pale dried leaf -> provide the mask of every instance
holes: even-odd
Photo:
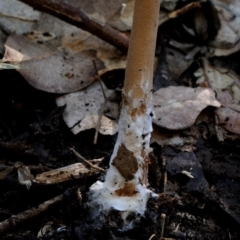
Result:
[[[32,181],[34,178],[29,169],[27,166],[21,166],[20,168],[19,166],[17,173],[18,171],[18,178],[19,182],[21,185],[25,185],[27,189],[31,189],[30,188],[32,184]]]
[[[23,60],[24,59],[24,55],[20,52],[6,45],[5,46],[5,51],[4,56],[1,60],[2,63],[6,62],[17,63]]]
[[[99,115],[86,115],[79,124],[78,124],[71,129],[74,134],[76,134],[82,131],[95,128],[98,126]],[[99,131],[101,134],[108,135],[113,135],[118,131],[118,127],[117,122],[108,118],[104,116],[102,116],[101,119]]]
[[[39,20],[34,29],[25,34],[25,38],[14,34],[8,38],[6,45],[6,52],[3,61],[12,62],[19,62],[29,60],[21,63],[19,71],[30,84],[36,88],[44,91],[58,93],[66,93],[75,91],[83,88],[91,84],[94,79],[95,71],[92,60],[96,61],[98,70],[105,69],[109,70],[121,68],[125,68],[126,64],[126,55],[122,54],[112,46],[87,32],[75,27],[45,13],[40,13]],[[93,0],[73,1],[68,0],[68,3],[86,12],[93,19],[104,24],[121,9],[123,0],[111,1],[106,0],[97,2]],[[76,52],[70,58],[64,59],[67,56],[62,52],[58,52],[58,48],[62,48],[69,52]],[[105,10],[107,6],[108,11]]]
[[[47,224],[42,227],[39,231],[37,235],[37,238],[44,238],[48,232],[49,233],[50,231],[54,231],[54,230],[53,226],[54,222],[48,222]]]
[[[218,11],[218,16],[220,20],[221,26],[216,37],[210,44],[213,48],[211,49],[214,51],[214,55],[217,56],[226,56],[239,50],[240,48],[240,31],[239,27],[240,21],[240,2],[237,0],[227,1],[227,2],[223,0],[213,0],[214,4]]]
[[[79,38],[75,38],[70,41],[64,39],[63,43],[63,47],[67,49],[69,49],[74,52],[80,52],[88,50],[95,49],[97,50],[97,57],[103,62],[105,66],[105,70],[121,69],[126,67],[126,59],[127,59],[126,55],[117,50],[116,48],[107,43],[100,39],[95,36],[92,35],[82,40]]]
[[[36,24],[37,21],[39,20],[40,14],[38,11],[36,11],[31,7],[19,1],[15,0],[1,0],[0,3],[0,25],[2,29],[9,33],[10,33],[14,32],[18,34],[22,34],[32,30]]]
[[[227,130],[234,133],[240,134],[240,113],[236,111],[226,107],[220,107],[222,108],[218,108],[215,112],[216,113],[218,117],[219,125],[226,129]]]
[[[95,77],[95,73],[96,71],[94,67],[93,60],[95,61],[99,70],[103,68],[103,64],[96,56],[96,51],[90,50],[79,53],[72,53],[65,51],[52,52],[48,47],[42,44],[38,44],[29,41],[25,38],[14,34],[7,39],[5,55],[1,62],[19,62],[19,71],[30,84],[36,88],[44,91],[58,93],[66,93],[75,91],[83,88],[92,83]]]
[[[101,67],[101,63],[96,57],[94,51],[86,51],[84,52],[72,54],[64,52],[60,52],[53,54],[49,57],[37,59],[31,59],[20,63],[20,69],[19,71],[24,78],[33,86],[38,89],[43,90],[48,92],[59,93],[66,93],[75,91],[83,88],[87,86],[93,82],[95,74],[95,68],[94,70],[93,59],[97,64],[100,69]]]
[[[234,75],[229,72],[221,72],[217,69],[213,67],[208,64],[206,71],[205,71],[210,85],[212,89],[217,90],[215,89],[219,89],[223,90],[226,89],[232,85],[235,81],[235,79]]]
[[[3,59],[0,61],[5,62],[19,62],[34,58],[38,58],[40,56],[46,56],[50,54],[51,54],[51,52],[49,48],[44,45],[40,44],[33,43],[27,40],[26,38],[16,34],[11,34],[7,39],[7,40],[5,44],[5,53]]]
[[[215,94],[211,89],[201,88],[192,88],[179,86],[177,87],[170,86],[170,87],[161,89],[154,93],[153,100],[154,113],[154,117],[153,122],[157,125],[169,129],[173,130],[182,129],[189,127],[194,124],[197,117],[202,110],[208,106],[220,107],[220,103],[215,99]]]
[[[240,102],[240,90],[239,86],[235,85],[233,86],[232,87],[233,97],[235,102],[239,104]]]
[[[98,120],[100,116],[103,111],[103,105],[105,100],[99,82],[96,82],[84,90],[73,93],[57,98],[57,105],[62,106],[66,104],[66,107],[64,111],[63,117],[66,123],[71,130],[75,134],[87,129],[96,128],[98,125]],[[100,128],[99,130],[101,134],[109,134],[114,135],[118,130],[116,121],[110,119],[102,115]],[[111,96],[114,92],[113,90],[109,90],[104,86],[104,90],[107,97]]]

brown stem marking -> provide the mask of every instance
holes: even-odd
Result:
[[[82,29],[89,32],[94,35],[107,42],[123,52],[127,52],[129,41],[128,37],[124,34],[120,32],[105,24],[103,25],[100,23],[89,18],[86,13],[78,9],[77,9],[70,5],[59,0],[18,0],[26,4],[27,4],[37,10],[48,13],[66,22]]]
[[[158,23],[158,19],[160,6],[160,0],[136,0],[135,5],[132,30],[130,39],[129,52],[128,50],[126,73],[123,91],[122,112],[125,108],[130,118],[132,123],[142,121],[141,126],[139,124],[139,129],[132,130],[132,133],[126,136],[129,140],[132,136],[133,142],[130,144],[138,146],[140,142],[143,148],[140,149],[141,155],[145,161],[143,165],[133,162],[127,164],[128,174],[132,178],[139,166],[143,169],[143,182],[146,183],[146,176],[148,168],[148,163],[149,143],[143,142],[145,137],[149,138],[151,128],[147,133],[144,125],[147,121],[151,127],[151,117],[149,117],[151,106],[153,79],[154,56],[155,52]],[[122,164],[120,163],[116,166],[116,160],[120,154],[120,150],[126,149],[125,152],[128,152],[128,146],[125,148],[121,147],[116,158],[113,162],[122,175]],[[142,131],[142,137],[136,138],[139,131]],[[126,154],[124,154],[131,157],[131,153]],[[123,126],[123,129],[127,129],[127,126]],[[121,132],[121,125],[119,130]],[[123,115],[122,118],[126,118]]]

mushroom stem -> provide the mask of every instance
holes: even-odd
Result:
[[[136,0],[135,5],[132,30],[130,40],[124,86],[122,96],[122,108],[119,123],[119,131],[118,136],[110,162],[110,167],[107,172],[106,178],[103,184],[98,183],[92,186],[92,188],[98,196],[95,196],[94,199],[98,198],[105,210],[113,208],[122,211],[144,213],[147,201],[150,195],[151,191],[146,188],[148,183],[147,176],[149,160],[148,155],[150,151],[150,139],[152,128],[152,92],[153,72],[154,58],[158,20],[160,4],[160,0]]]

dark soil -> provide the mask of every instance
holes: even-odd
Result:
[[[1,239],[31,240],[38,239],[50,240],[57,239],[145,239],[160,239],[164,213],[166,217],[163,237],[170,239],[204,239],[208,240],[235,239],[240,239],[240,173],[240,144],[238,140],[229,140],[220,144],[214,136],[210,136],[207,140],[203,138],[199,139],[194,153],[184,152],[168,147],[162,148],[155,144],[153,146],[157,160],[155,168],[155,174],[150,174],[150,182],[155,192],[160,193],[160,197],[156,199],[150,199],[147,210],[144,216],[128,216],[128,224],[122,222],[120,214],[114,211],[107,216],[103,214],[95,218],[91,217],[91,206],[88,202],[87,193],[90,186],[97,180],[103,180],[103,175],[99,174],[78,179],[73,179],[63,183],[54,185],[41,185],[33,183],[29,190],[18,182],[17,168],[0,181],[0,221],[4,221],[12,216],[34,207],[58,195],[63,194],[64,198],[41,215],[9,229],[2,235]],[[68,148],[73,147],[88,160],[104,157],[101,167],[107,168],[116,137],[99,135],[97,145],[92,144],[95,130],[86,131],[74,136],[62,120],[62,108],[57,108],[55,104],[55,95],[39,91],[28,85],[17,72],[5,70],[0,72],[0,167],[2,172],[18,163],[32,168],[31,173],[35,175],[40,172],[65,166],[80,161]],[[166,185],[163,184],[164,167],[161,160],[164,156],[167,161],[166,169],[168,176],[168,181]],[[192,179],[180,173],[184,170],[191,171],[196,177]],[[76,193],[79,188],[82,194],[82,203],[80,203]],[[163,194],[163,186],[167,189]],[[42,230],[42,235],[37,236]]]

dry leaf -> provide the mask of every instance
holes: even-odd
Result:
[[[16,63],[27,60],[40,57],[40,56],[44,57],[50,55],[52,51],[46,46],[45,45],[33,43],[27,40],[26,38],[16,34],[11,34],[7,39],[7,40],[5,44],[5,53],[3,58],[0,62],[12,62]]]
[[[161,89],[154,93],[153,100],[154,114],[155,112],[153,122],[157,125],[169,129],[174,130],[183,129],[189,127],[194,124],[197,117],[202,110],[208,106],[220,107],[220,103],[215,99],[215,94],[211,89],[201,88],[192,88],[179,86],[177,87],[170,86],[170,87]]]
[[[94,51],[84,51],[86,52],[77,53],[73,54],[64,52],[59,52],[45,58],[36,59],[32,59],[19,63],[20,67],[19,71],[24,78],[33,86],[38,89],[43,90],[47,92],[60,93],[67,93],[75,91],[83,88],[87,86],[93,82],[95,74],[95,70],[93,64],[93,59],[97,64],[100,69],[101,67],[101,63],[96,57]]]
[[[214,112],[217,114],[218,118],[218,122],[220,126],[221,126],[227,130],[235,133],[240,134],[240,113],[233,110],[229,108],[226,107],[222,107],[218,109]]]
[[[214,0],[213,2],[215,6],[218,11],[218,16],[220,20],[221,24],[221,26],[215,39],[210,44],[214,53],[215,56],[225,56],[235,52],[239,50],[240,48],[240,43],[239,45],[240,37],[240,31],[239,27],[240,21],[240,2],[237,0],[226,1],[222,0]]]
[[[110,71],[111,70],[125,68],[126,66],[126,58],[127,60],[126,54],[124,54],[119,51],[114,47],[95,36],[91,35],[85,39],[75,38],[70,41],[69,40],[65,41],[65,38],[63,42],[63,46],[65,49],[69,49],[74,52],[81,52],[83,51],[95,49],[97,53],[97,57],[103,62],[105,67],[104,70]]]
[[[20,36],[13,34],[8,39],[6,45],[6,49],[4,57],[1,61],[6,62],[11,62],[18,63],[20,69],[18,70],[21,74],[30,84],[36,88],[47,92],[60,93],[66,93],[75,91],[83,88],[91,84],[94,79],[95,73],[95,69],[93,64],[93,60],[96,62],[98,69],[102,69],[103,65],[96,56],[96,52],[92,50],[84,51],[80,53],[72,53],[64,51],[60,51],[53,53],[49,48],[44,45],[31,42]]]
[[[40,13],[29,6],[16,0],[1,0],[0,3],[0,25],[3,30],[10,34],[10,33],[14,32],[18,34],[22,34],[31,31],[34,27],[39,19],[40,15]]]
[[[33,178],[34,178],[29,169],[27,166],[21,166],[20,168],[19,166],[17,173],[18,171],[18,178],[19,182],[21,185],[25,185],[28,190],[29,190],[32,184],[32,182]]]
[[[29,59],[32,60],[20,64],[21,69],[19,71],[31,85],[41,90],[56,93],[65,93],[72,92],[85,87],[92,83],[95,71],[92,60],[95,60],[99,71],[104,68],[106,70],[125,68],[126,64],[126,56],[105,42],[87,32],[70,25],[45,13],[41,13],[40,18],[33,31],[25,34],[25,36],[30,42],[23,38],[14,35],[9,38],[6,44],[6,53],[3,61],[17,62]],[[93,0],[90,1],[86,0],[84,1],[67,1],[72,5],[86,12],[91,18],[104,24],[121,9],[123,0],[111,1],[103,1],[97,2]],[[56,53],[60,47],[66,50],[64,52],[74,52],[78,54],[72,54],[73,58],[63,61],[62,56],[65,53]],[[35,44],[32,42],[40,43],[42,44]],[[104,66],[101,62],[101,59],[104,63]],[[108,11],[104,10],[108,7]],[[51,64],[51,69],[48,68]]]
[[[239,106],[240,98],[240,81],[239,76],[232,72],[233,71],[228,71],[222,68],[221,70],[211,66],[206,59],[204,62],[204,72],[207,79],[206,79],[209,83],[212,89],[216,91],[217,99],[222,103],[222,107],[216,110],[215,112],[218,118],[218,125],[231,132],[235,133],[240,134],[240,124],[239,120],[240,114],[240,104]]]
[[[73,93],[57,98],[57,105],[62,106],[66,104],[66,107],[64,111],[63,117],[66,123],[71,130],[75,134],[88,129],[95,128],[98,126],[98,121],[100,116],[103,111],[103,105],[105,100],[99,82],[96,82],[87,88],[81,91]],[[101,125],[99,131],[100,133],[113,135],[118,131],[118,127],[116,121],[108,118],[102,115],[101,121]],[[105,86],[104,88],[105,94],[109,97],[114,94],[114,90],[108,90]],[[118,104],[115,104],[115,107],[118,108]]]
[[[206,70],[206,74],[210,85],[212,89],[216,90],[219,89],[223,90],[226,89],[235,83],[235,81],[236,77],[228,71],[226,72],[224,72],[224,69],[221,69],[221,71],[209,65],[208,66]]]

